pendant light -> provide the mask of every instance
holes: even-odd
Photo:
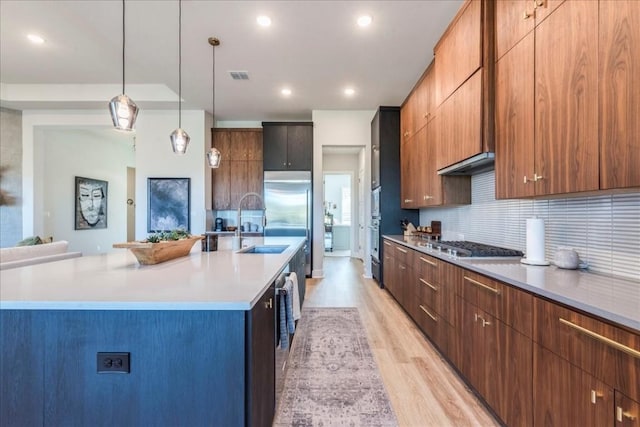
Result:
[[[190,141],[190,136],[181,127],[181,102],[182,100],[181,93],[181,25],[182,7],[181,0],[179,0],[179,124],[178,128],[173,131],[170,136],[171,145],[174,153],[181,155],[186,153],[187,148]]]
[[[125,0],[122,0],[122,87],[122,94],[112,98],[109,104],[109,109],[114,126],[117,130],[128,131],[133,131],[134,129],[137,116],[139,110],[137,106],[125,93]]]
[[[212,115],[213,119],[212,124],[213,128],[215,128],[215,47],[219,45],[220,43],[219,39],[214,37],[209,37],[208,41],[212,48],[212,56],[213,60],[212,64],[212,76],[213,80],[212,99]],[[206,153],[207,162],[211,168],[217,168],[220,166],[221,158],[221,154],[219,150],[213,147]]]

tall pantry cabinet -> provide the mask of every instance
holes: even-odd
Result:
[[[640,186],[640,155],[640,84],[636,81],[640,71],[640,2],[633,0],[537,0],[531,1],[500,1],[496,3],[496,197],[500,199],[551,195]]]
[[[498,2],[496,42],[499,54],[506,50],[496,63],[496,198],[513,198],[599,190],[598,162],[598,33],[594,30],[598,23],[598,2],[590,0],[571,0],[549,4],[540,0],[541,5],[530,11],[525,10],[521,16],[505,11],[509,6],[521,10],[521,6],[534,2]],[[509,25],[512,19],[532,21],[533,29],[518,42],[510,30],[517,27]],[[515,41],[511,48],[505,39]]]

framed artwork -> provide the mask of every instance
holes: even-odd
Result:
[[[106,229],[107,225],[108,182],[96,179],[76,176],[75,179],[75,230]]]
[[[147,231],[151,233],[161,231],[168,231],[180,228],[190,232],[190,178],[148,178],[148,212]]]

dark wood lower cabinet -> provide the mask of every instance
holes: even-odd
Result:
[[[475,390],[503,423],[508,426],[576,426],[580,427],[625,426],[640,427],[640,334],[636,331],[609,323],[533,295],[507,284],[481,275],[390,241],[385,241],[384,272],[385,285],[422,331]]]
[[[532,425],[532,339],[504,323],[500,320],[460,297],[457,297],[458,310],[454,336],[456,341],[449,343],[449,357],[468,381],[478,392],[501,420],[508,426]]]
[[[246,335],[249,339],[247,353],[247,378],[248,416],[247,425],[252,427],[271,426],[275,415],[275,326],[274,305],[275,292],[272,286],[262,297],[250,312],[246,312],[248,329]]]
[[[612,389],[596,379],[540,345],[535,345],[534,360],[534,416],[535,426],[612,426],[612,410],[614,402],[614,394]]]

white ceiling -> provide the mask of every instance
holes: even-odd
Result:
[[[227,1],[183,0],[182,91],[183,109],[212,109],[212,48],[206,40],[211,36],[219,37],[221,45],[216,48],[216,120],[310,120],[312,110],[369,110],[381,105],[400,105],[431,60],[434,45],[461,5],[463,0],[387,1]],[[116,0],[29,1],[0,0],[0,97],[2,106],[18,109],[65,108],[105,108],[109,99],[122,90],[122,3]],[[126,0],[126,92],[143,109],[177,108],[178,78],[178,0]],[[364,12],[373,16],[373,24],[364,30],[355,25],[356,18]],[[38,33],[47,40],[43,46],[32,45],[25,37],[30,32]],[[249,81],[233,81],[227,72],[232,70],[248,71]],[[273,23],[269,28],[258,27],[256,17],[260,14],[270,15]],[[347,85],[355,88],[356,94],[350,99],[341,93]],[[287,100],[279,94],[284,85],[294,90]]]

